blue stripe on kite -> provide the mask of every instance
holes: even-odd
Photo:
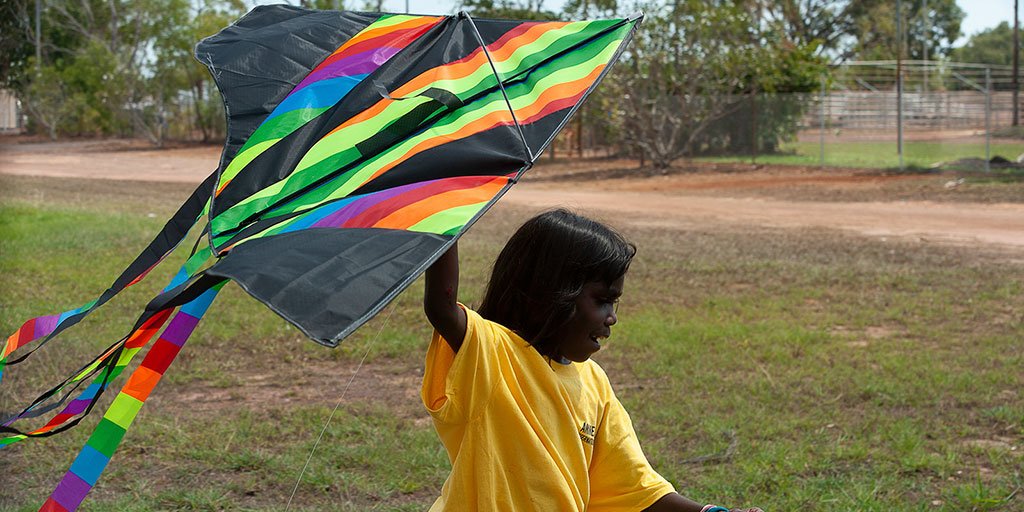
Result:
[[[218,286],[208,290],[196,298],[181,307],[180,312],[190,315],[198,319],[202,317],[216,296],[219,291],[220,287]]]
[[[356,196],[347,198],[322,206],[302,215],[299,219],[282,231],[282,233],[296,231],[308,228],[325,217],[332,214],[364,196]]]
[[[264,122],[284,113],[302,109],[320,109],[332,106],[335,104],[365,78],[369,74],[359,74],[348,76],[341,76],[323,80],[316,82],[289,96],[282,101],[267,118]]]
[[[94,486],[108,463],[110,459],[105,455],[101,453],[87,443],[71,465],[70,471],[92,486]]]
[[[186,281],[189,277],[188,273],[184,267],[182,267],[165,288],[165,291],[172,289],[180,285]]]
[[[87,387],[79,396],[76,400],[90,400],[96,396],[101,387],[100,382],[94,382]]]

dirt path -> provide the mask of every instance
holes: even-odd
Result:
[[[758,226],[782,228],[827,228],[847,230],[871,236],[910,237],[922,241],[973,245],[977,243],[1024,247],[1024,204],[943,204],[921,201],[891,203],[873,202],[798,202],[761,198],[708,197],[652,192],[618,191],[556,190],[521,184],[506,196],[507,201],[538,207],[560,204],[616,213],[631,213],[632,222],[640,225],[691,228],[723,223],[739,226]]]
[[[544,179],[525,179],[502,200],[538,208],[566,205],[585,210],[621,215],[627,222],[648,226],[689,228],[720,224],[750,227],[801,228],[827,228],[847,230],[870,236],[907,237],[925,242],[939,242],[970,246],[980,244],[1024,249],[1024,203],[940,203],[922,200],[871,202],[785,200],[771,197],[751,197],[751,189],[790,186],[863,187],[864,177],[838,170],[816,173],[769,170],[742,173],[706,173],[642,179],[544,181],[560,171],[553,166],[542,166],[531,173]],[[208,146],[155,151],[130,141],[61,143],[0,143],[0,174],[197,183],[216,167],[220,148]],[[876,177],[872,180],[907,180],[915,177]],[[715,189],[716,196],[700,193]],[[570,164],[562,171],[573,172]]]

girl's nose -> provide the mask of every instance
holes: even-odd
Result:
[[[614,326],[617,322],[617,311],[613,308],[609,313],[607,317],[605,322],[607,326]]]

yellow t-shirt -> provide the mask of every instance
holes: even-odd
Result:
[[[452,470],[430,511],[530,511],[553,512],[588,511],[641,511],[675,489],[652,469],[641,449],[628,415],[617,399],[603,370],[593,361],[565,365],[548,361],[523,339],[506,328],[467,309],[467,333],[457,355],[436,332],[428,350],[421,396],[451,461]]]

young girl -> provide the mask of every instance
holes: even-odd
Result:
[[[651,468],[639,445],[629,417],[612,390],[606,374],[589,356],[599,350],[616,322],[616,306],[636,247],[605,225],[562,209],[535,216],[516,231],[499,255],[478,313],[456,302],[459,277],[457,245],[427,270],[424,303],[425,313],[436,331],[428,350],[421,396],[451,460],[452,471],[430,511],[668,511],[705,512],[727,508],[701,505],[677,494],[671,485]]]

